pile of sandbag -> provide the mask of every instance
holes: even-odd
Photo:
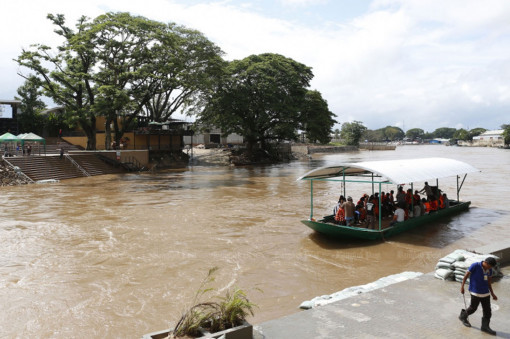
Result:
[[[500,276],[500,272],[499,257],[491,254],[480,254],[464,250],[455,250],[455,251],[440,259],[439,260],[435,268],[435,277],[439,279],[456,281],[461,282],[472,263],[483,261],[488,257],[494,257],[498,263],[493,269],[493,276]],[[467,282],[469,282],[468,278]]]

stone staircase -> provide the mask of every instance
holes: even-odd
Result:
[[[103,161],[94,153],[88,154],[65,155],[61,159],[59,155],[36,156],[10,157],[3,159],[13,166],[19,167],[20,171],[33,181],[46,180],[50,179],[61,180],[90,176],[122,173],[126,170],[120,166],[115,167]]]
[[[115,162],[111,163],[105,162],[101,157],[96,154],[70,154],[69,157],[70,157],[91,176],[107,174],[114,174],[126,172],[120,164]]]
[[[11,157],[3,159],[13,166],[18,166],[21,172],[34,181],[51,179],[62,180],[87,176],[75,166],[70,160],[65,157],[61,158],[58,156],[27,156],[23,157]]]

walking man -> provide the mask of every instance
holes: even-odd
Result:
[[[490,297],[497,301],[497,297],[494,293],[491,284],[491,278],[493,274],[493,269],[496,265],[496,260],[492,257],[488,257],[483,261],[472,264],[466,273],[461,284],[460,292],[464,295],[464,285],[467,279],[470,278],[469,287],[469,291],[471,295],[471,300],[470,305],[466,310],[462,308],[459,318],[466,327],[472,327],[468,320],[468,316],[474,313],[481,302],[483,313],[481,331],[488,333],[492,335],[496,335],[496,332],[492,330],[489,326],[491,315],[491,308]]]

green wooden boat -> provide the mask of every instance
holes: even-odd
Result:
[[[470,201],[463,202],[459,200],[460,191],[468,173],[479,172],[479,170],[466,163],[452,159],[444,158],[424,158],[420,159],[378,161],[351,163],[342,163],[337,165],[318,168],[307,173],[297,180],[310,180],[310,218],[301,222],[317,232],[332,238],[343,239],[350,239],[354,238],[370,240],[385,239],[393,235],[401,233],[419,226],[424,226],[441,219],[468,210],[470,205]],[[313,215],[313,181],[339,181],[343,183],[345,197],[346,183],[372,183],[373,193],[378,185],[379,197],[381,196],[381,185],[386,184],[396,184],[410,183],[412,188],[413,182],[426,181],[432,179],[436,179],[436,187],[439,187],[439,178],[449,177],[456,176],[457,180],[457,200],[449,199],[449,207],[427,214],[385,227],[381,216],[379,214],[378,229],[371,229],[355,226],[347,226],[335,224],[333,215],[329,215],[316,220]],[[381,200],[379,200],[379,210],[381,210]]]

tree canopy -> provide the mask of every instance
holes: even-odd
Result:
[[[407,137],[412,140],[419,139],[423,139],[425,133],[423,129],[418,128],[414,128],[409,130],[405,133],[406,137]]]
[[[213,126],[221,128],[224,134],[236,133],[244,137],[247,143],[247,148],[251,152],[256,143],[260,143],[263,149],[266,149],[266,143],[271,140],[296,139],[296,133],[305,104],[305,99],[310,80],[314,77],[311,69],[303,64],[278,54],[265,53],[230,62],[225,68],[225,73],[218,86],[206,99],[205,109],[198,113],[198,122],[206,126]]]
[[[360,121],[354,121],[352,122],[347,122],[342,124],[341,133],[341,138],[345,141],[347,145],[358,146],[363,134],[367,129]]]
[[[501,130],[502,128],[503,130],[504,143],[508,145],[509,143],[510,145],[510,124],[505,124],[501,126]]]
[[[321,93],[315,90],[308,90],[305,96],[305,99],[300,118],[301,124],[301,129],[304,130],[309,141],[313,143],[318,142],[324,144],[331,142],[331,136],[332,128],[336,122],[334,118],[334,114],[329,110],[327,102],[322,97]]]
[[[106,119],[107,139],[109,135],[110,122],[114,124],[115,140],[120,139],[126,127],[138,116],[146,114],[152,121],[166,121],[175,111],[182,110],[196,102],[200,92],[208,91],[222,69],[221,50],[197,31],[170,23],[166,24],[125,13],[106,13],[91,21],[86,16],[79,19],[75,30],[67,26],[63,15],[48,15],[49,19],[57,26],[56,33],[64,38],[64,42],[53,52],[50,47],[40,44],[23,51],[16,61],[22,66],[34,71],[46,94],[56,103],[66,107],[69,124],[78,123],[88,137],[87,149],[95,149],[95,124],[97,115]],[[123,122],[119,127],[118,120]]]
[[[21,132],[25,133],[32,132],[36,134],[42,135],[43,129],[43,118],[40,113],[46,108],[46,104],[39,98],[42,94],[39,86],[36,80],[29,76],[29,79],[21,86],[17,90],[19,97],[15,97],[16,99],[21,101],[20,108],[21,114],[18,114],[18,121]]]

